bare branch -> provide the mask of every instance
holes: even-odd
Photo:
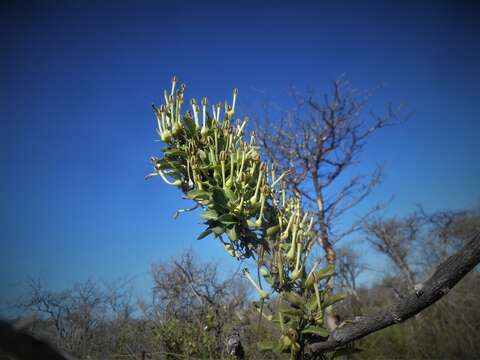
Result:
[[[338,328],[332,332],[326,341],[310,344],[307,348],[308,353],[320,353],[329,351],[382,329],[402,322],[410,318],[436,302],[449,292],[464,276],[480,263],[480,233],[477,233],[461,250],[438,266],[434,274],[425,282],[416,286],[416,291],[406,296],[402,299],[394,304],[372,315],[356,318],[351,324]]]

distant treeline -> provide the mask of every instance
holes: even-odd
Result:
[[[219,359],[242,353],[249,359],[278,359],[280,355],[260,351],[258,343],[279,336],[270,321],[271,310],[277,305],[273,298],[261,310],[249,294],[249,287],[237,273],[226,277],[214,262],[202,263],[190,252],[169,261],[151,265],[152,290],[150,298],[140,299],[134,297],[131,280],[102,283],[90,279],[62,291],[51,291],[44,280],[29,280],[30,294],[13,305],[28,318],[22,318],[22,327],[35,336],[49,341],[59,349],[80,359]],[[367,287],[356,286],[358,275],[370,269],[351,246],[338,247],[337,286],[349,296],[334,308],[341,326],[344,319],[350,319],[372,313],[391,304],[408,293],[419,290],[416,283],[430,276],[434,266],[459,249],[480,228],[480,216],[476,210],[447,211],[428,214],[421,210],[410,216],[393,219],[374,219],[363,226],[362,238],[390,260],[391,265],[378,282]],[[387,328],[357,341],[353,346],[361,351],[348,356],[349,359],[475,359],[480,353],[480,274],[477,268],[464,278],[448,295],[425,311],[401,324]],[[231,337],[239,339],[232,349]]]

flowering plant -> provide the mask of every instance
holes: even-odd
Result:
[[[145,178],[159,176],[168,184],[179,188],[187,198],[194,201],[203,211],[201,215],[206,227],[197,239],[201,239],[212,234],[221,242],[227,252],[236,259],[254,259],[259,269],[259,273],[269,285],[269,290],[263,288],[259,277],[256,281],[245,267],[243,273],[259,294],[261,304],[273,296],[279,303],[274,314],[261,313],[265,318],[279,325],[282,334],[275,343],[261,344],[262,349],[290,353],[292,357],[296,357],[309,342],[328,337],[329,333],[324,323],[323,309],[342,299],[341,295],[333,296],[327,281],[335,273],[332,265],[319,269],[319,262],[314,262],[307,272],[307,260],[315,240],[313,228],[314,216],[303,210],[299,199],[288,191],[285,181],[289,171],[277,175],[275,164],[268,164],[262,160],[254,132],[246,139],[245,134],[246,119],[233,121],[238,91],[234,89],[232,103],[212,105],[209,112],[207,97],[199,105],[194,98],[190,102],[190,110],[182,114],[186,85],[177,86],[177,79],[173,77],[170,92],[164,91],[164,104],[152,107],[157,118],[158,134],[165,145],[161,157],[151,157],[154,171]]]

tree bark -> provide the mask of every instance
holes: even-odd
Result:
[[[321,353],[333,350],[354,340],[362,338],[372,333],[392,325],[405,321],[423,310],[437,301],[445,295],[469,272],[480,263],[480,233],[477,233],[460,251],[447,259],[438,266],[434,274],[426,281],[422,284],[415,285],[415,292],[408,295],[396,303],[374,314],[368,316],[355,318],[352,323],[338,328],[332,332],[326,341],[314,343],[307,346],[306,352],[310,354]]]

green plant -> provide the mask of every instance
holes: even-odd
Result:
[[[174,76],[170,92],[164,91],[165,104],[153,107],[157,120],[159,137],[166,146],[161,149],[162,157],[151,157],[154,171],[145,178],[160,176],[167,184],[177,187],[204,212],[199,216],[205,220],[206,229],[198,236],[198,240],[212,234],[219,239],[228,253],[236,259],[254,259],[261,275],[269,284],[270,292],[261,286],[260,277],[256,281],[245,267],[243,273],[259,293],[262,313],[264,301],[278,294],[275,300],[278,304],[276,313],[262,315],[278,325],[282,334],[276,342],[258,344],[262,349],[290,353],[292,358],[299,356],[307,343],[328,337],[329,333],[324,324],[322,309],[342,299],[341,295],[334,296],[327,280],[334,275],[334,267],[330,265],[318,270],[319,262],[315,262],[307,272],[307,259],[314,243],[314,234],[312,228],[314,217],[303,210],[299,199],[289,192],[285,183],[288,171],[277,175],[275,164],[268,164],[261,159],[254,132],[246,140],[244,131],[247,119],[241,121],[233,119],[238,91],[234,89],[232,104],[225,103],[222,115],[222,103],[212,106],[212,111],[208,111],[208,101],[204,97],[200,107],[194,99],[190,100],[191,110],[182,114],[185,88],[183,84],[176,90],[177,81]]]

